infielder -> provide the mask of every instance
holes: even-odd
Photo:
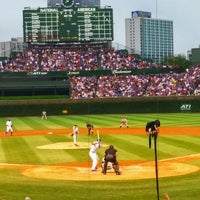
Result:
[[[12,122],[9,118],[6,122],[6,130],[5,135],[9,134],[7,133],[10,132],[11,137],[13,134]]]
[[[88,130],[88,135],[93,135],[94,131],[94,126],[91,124],[87,122],[86,121],[86,126]]]
[[[95,172],[96,170],[97,172],[97,167],[99,159],[98,154],[97,156],[97,152],[101,145],[100,146],[101,139],[97,139],[97,141],[94,141],[91,146],[89,153],[89,157],[90,156],[92,160],[92,164],[91,171]]]
[[[79,133],[79,130],[78,125],[75,124],[72,129],[73,129],[73,133],[71,135],[73,138],[73,142],[75,146],[78,146],[77,141],[77,137]]]
[[[47,119],[47,115],[46,111],[42,111],[42,119]]]
[[[128,120],[126,118],[122,118],[120,124],[120,128],[123,128],[121,127],[126,126],[128,128],[129,127],[128,124]]]

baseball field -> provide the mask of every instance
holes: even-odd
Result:
[[[68,115],[67,113],[56,116],[48,116],[47,112],[48,119],[41,119],[40,115],[33,117],[8,117],[13,121],[14,136],[4,135],[5,129],[5,125],[7,118],[0,118],[0,200],[23,200],[27,196],[34,200],[78,200],[85,199],[90,200],[103,199],[108,200],[113,199],[120,200],[124,199],[137,200],[157,200],[157,188],[155,170],[155,157],[154,145],[150,150],[148,147],[148,137],[145,132],[145,124],[158,118],[161,122],[160,132],[157,139],[158,171],[159,195],[159,199],[164,200],[164,193],[168,193],[171,200],[200,200],[200,189],[199,185],[200,179],[200,113],[146,114],[128,114],[117,115],[113,114],[101,115]],[[118,159],[120,166],[121,175],[117,176],[111,169],[105,176],[101,172],[101,161],[103,157],[105,149],[111,144],[119,151]],[[91,160],[88,154],[91,143],[97,139],[97,131],[102,141],[98,154],[100,159],[97,172],[91,172]],[[75,147],[71,136],[73,124],[78,124],[80,132],[77,142],[79,146]],[[94,126],[94,135],[87,136],[86,122],[91,122]],[[119,128],[121,117],[127,117],[129,128],[124,127]]]

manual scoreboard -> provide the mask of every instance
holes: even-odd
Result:
[[[113,11],[111,7],[105,8],[89,7],[85,8],[75,7],[57,7],[55,8],[41,8],[33,9],[27,8],[23,10],[23,28],[24,42],[31,43],[57,42],[82,42],[86,41],[90,42],[95,41],[113,41]]]

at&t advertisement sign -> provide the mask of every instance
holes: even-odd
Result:
[[[181,104],[180,109],[180,111],[191,111],[192,107],[192,105],[190,104]]]

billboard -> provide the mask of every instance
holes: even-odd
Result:
[[[131,16],[132,18],[136,17],[140,17],[151,18],[151,12],[141,11],[132,11]]]

